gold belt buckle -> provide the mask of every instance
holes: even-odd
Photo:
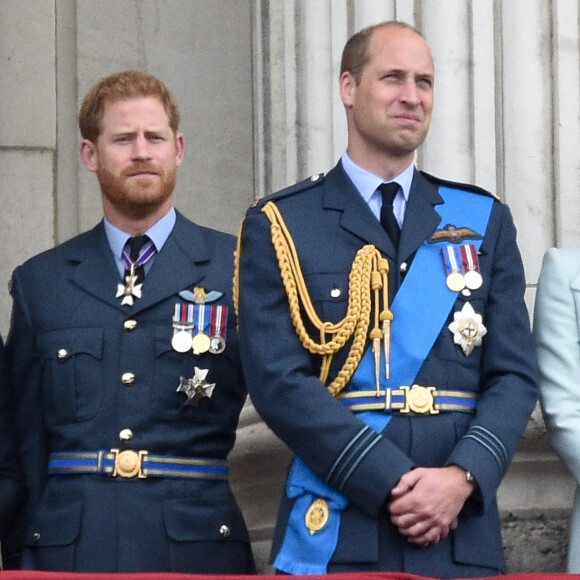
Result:
[[[127,450],[111,449],[111,451],[114,455],[114,469],[112,475],[114,477],[132,478],[136,476],[140,478],[145,478],[147,477],[143,470],[143,459],[148,453],[147,451],[141,450],[137,452],[133,450]]]
[[[432,386],[426,387],[414,384],[412,387],[404,386],[400,387],[405,393],[405,407],[399,412],[404,413],[413,412],[419,414],[437,414],[440,412],[434,408],[434,393],[436,388]]]

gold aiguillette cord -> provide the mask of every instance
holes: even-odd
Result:
[[[371,276],[371,288],[374,294],[374,302],[375,306],[374,313],[374,326],[370,333],[370,337],[372,341],[372,350],[374,358],[375,372],[376,396],[380,397],[380,369],[381,347],[381,338],[383,342],[383,346],[385,362],[385,376],[387,380],[390,378],[390,348],[392,312],[389,310],[388,299],[388,277],[389,267],[388,260],[383,258],[379,258]],[[382,289],[382,294],[383,308],[379,312],[380,296],[380,290]]]
[[[337,396],[348,384],[363,356],[373,307],[371,293],[374,299],[375,325],[370,334],[375,361],[375,376],[377,391],[380,397],[380,377],[381,337],[385,343],[385,354],[389,354],[390,326],[391,314],[388,309],[388,263],[372,244],[364,246],[356,253],[349,276],[347,312],[343,319],[335,323],[322,321],[317,314],[307,288],[294,242],[278,208],[273,202],[267,202],[262,209],[270,221],[272,241],[276,253],[282,281],[287,295],[291,319],[299,339],[306,350],[322,357],[319,379],[326,385],[333,356],[347,345],[348,340],[352,339],[345,361],[337,374],[327,387],[332,396]],[[239,300],[239,261],[242,250],[240,229],[235,259],[234,292],[234,303],[237,311]],[[306,317],[319,334],[318,341],[311,337],[303,318]],[[380,310],[381,288],[384,305]],[[378,321],[383,321],[382,331]]]
[[[378,268],[382,277],[383,285],[383,309],[380,314],[380,319],[382,322],[382,328],[385,363],[385,376],[388,381],[390,377],[390,353],[391,331],[391,323],[393,319],[393,315],[389,308],[388,281],[389,265],[388,260],[381,258],[379,261]]]

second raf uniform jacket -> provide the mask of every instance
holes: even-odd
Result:
[[[483,284],[466,298],[461,292],[416,377],[416,384],[474,394],[479,398],[476,413],[447,412],[434,415],[395,414],[378,439],[366,439],[366,427],[356,415],[335,399],[319,380],[320,356],[309,353],[302,345],[295,330],[272,239],[271,224],[262,209],[269,200],[275,203],[292,237],[305,284],[320,320],[336,323],[345,317],[349,296],[349,276],[356,253],[366,244],[373,244],[390,263],[389,293],[392,300],[408,271],[419,246],[432,237],[439,224],[438,207],[444,202],[438,191],[443,182],[415,170],[397,254],[378,220],[374,217],[340,164],[325,176],[316,177],[265,198],[247,212],[240,238],[239,295],[240,347],[249,393],[258,412],[269,426],[320,479],[342,493],[350,502],[342,516],[337,545],[328,565],[328,572],[376,570],[393,570],[440,577],[488,575],[505,571],[496,493],[537,399],[536,360],[524,298],[525,280],[515,230],[508,208],[495,199],[479,253],[479,263]],[[474,475],[479,491],[467,501],[459,517],[459,525],[444,541],[427,548],[408,543],[390,521],[386,505],[390,491],[407,471],[418,466],[433,467],[457,464]],[[469,357],[461,350],[448,326],[468,301],[482,318],[488,332]],[[272,550],[274,557],[283,543],[293,500],[283,496]],[[346,356],[341,350],[333,359],[330,380],[340,370]],[[466,189],[461,185],[445,182],[446,187]],[[475,189],[470,196],[490,195]]]

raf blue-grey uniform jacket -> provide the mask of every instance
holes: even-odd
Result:
[[[15,269],[12,280],[13,314],[7,345],[12,376],[12,391],[19,404],[18,418],[22,459],[29,501],[22,518],[24,526],[23,567],[67,571],[172,571],[203,573],[251,573],[254,569],[247,529],[227,480],[110,477],[106,475],[47,475],[47,459],[52,452],[120,449],[145,450],[154,455],[225,459],[233,446],[239,414],[247,395],[239,360],[235,315],[232,303],[233,252],[236,244],[233,236],[196,225],[178,214],[174,229],[154,261],[144,283],[142,296],[133,306],[122,305],[116,293],[120,278],[102,225],[36,257]],[[172,319],[176,303],[188,303],[177,294],[196,286],[224,293],[215,304],[228,305],[227,347],[221,355],[180,353],[172,349]],[[203,398],[197,408],[185,405],[186,393],[176,391],[182,377],[193,378],[195,367],[209,371],[205,380],[216,385],[211,398]],[[133,384],[124,384],[121,378],[126,371],[135,375]],[[119,433],[129,428],[133,438],[124,442]]]
[[[395,415],[386,427],[379,442],[370,449],[356,442],[365,424],[329,394],[318,378],[320,359],[303,348],[294,329],[271,238],[270,223],[261,209],[266,201],[274,200],[294,240],[305,282],[320,319],[336,323],[346,316],[350,270],[357,251],[366,244],[374,244],[390,262],[390,298],[394,296],[419,245],[434,234],[440,220],[436,207],[444,201],[437,191],[441,182],[416,170],[412,183],[398,253],[340,165],[325,176],[309,180],[266,198],[248,211],[242,229],[240,272],[240,347],[249,393],[258,412],[275,433],[324,481],[339,490],[351,501],[343,515],[337,546],[327,571],[394,570],[439,577],[497,574],[505,569],[496,498],[496,493],[537,399],[536,360],[524,298],[525,280],[513,223],[508,207],[495,200],[478,257],[484,284],[467,298],[460,294],[416,378],[416,384],[477,394],[479,398],[476,415],[454,412],[425,416]],[[454,463],[473,473],[480,491],[467,502],[460,515],[458,528],[438,544],[424,549],[408,542],[389,521],[386,505],[390,491],[404,473],[417,466],[442,466]],[[447,327],[467,299],[488,329],[482,343],[467,358]],[[293,501],[283,497],[272,552],[276,554],[282,542]],[[329,383],[343,364],[348,347],[334,357]],[[473,187],[473,196],[490,195]],[[446,182],[446,187],[470,187]]]

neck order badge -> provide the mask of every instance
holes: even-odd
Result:
[[[157,251],[154,244],[147,235],[129,238],[126,247],[129,246],[129,252],[125,248],[122,255],[122,260],[126,270],[124,278],[126,284],[118,283],[116,298],[122,298],[121,304],[132,306],[135,298],[141,298],[143,282],[145,276],[144,269],[144,265],[153,258]]]

